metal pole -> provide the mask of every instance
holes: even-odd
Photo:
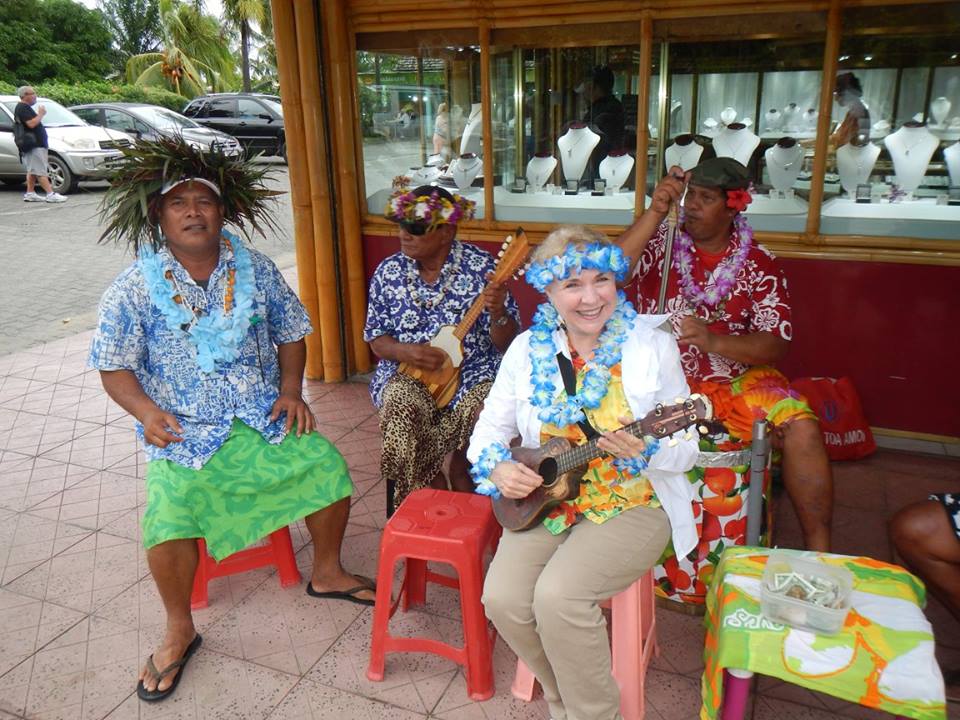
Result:
[[[657,314],[661,314],[665,312],[666,297],[669,278],[669,274],[672,262],[672,249],[677,222],[677,210],[675,204],[671,204],[667,217],[668,229],[665,245],[663,263],[661,271],[661,281],[659,291],[657,307]]]
[[[746,536],[746,545],[755,546],[759,544],[762,523],[763,501],[763,489],[764,477],[769,457],[770,440],[768,434],[767,424],[765,420],[756,420],[753,426],[753,437],[751,447],[750,483],[747,501],[748,512]]]

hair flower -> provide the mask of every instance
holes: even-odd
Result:
[[[726,190],[727,199],[726,202],[726,207],[737,211],[742,213],[752,201],[752,197],[749,190],[742,189]]]

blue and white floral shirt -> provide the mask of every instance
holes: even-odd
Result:
[[[389,336],[402,343],[420,344],[429,342],[442,326],[458,324],[487,283],[486,275],[495,269],[495,262],[489,253],[470,244],[454,241],[436,282],[432,284],[425,283],[419,275],[416,261],[399,252],[383,260],[377,268],[370,283],[364,339],[369,342],[380,336]],[[465,393],[481,382],[494,380],[502,355],[490,338],[490,315],[484,311],[463,340],[464,359],[461,368],[459,387],[449,406],[454,408]],[[377,407],[381,407],[383,387],[396,372],[399,364],[395,361],[380,359],[370,384],[371,397]],[[519,324],[519,312],[515,301],[508,292],[506,304],[507,311]],[[432,309],[425,306],[439,297],[443,298]],[[419,305],[411,296],[411,290],[421,300]]]
[[[175,414],[183,429],[183,441],[161,448],[143,441],[143,427],[139,422],[135,425],[148,461],[165,459],[199,470],[227,440],[235,417],[256,430],[270,443],[279,443],[284,437],[284,416],[271,423],[268,416],[279,394],[279,365],[276,345],[298,341],[313,331],[305,309],[270,259],[249,247],[255,277],[254,308],[249,328],[235,360],[217,364],[210,374],[202,372],[196,362],[196,348],[188,341],[186,333],[169,329],[159,309],[152,303],[142,272],[136,263],[121,273],[106,291],[100,303],[98,325],[92,341],[89,365],[97,370],[129,370],[134,372],[146,394],[162,409]],[[229,270],[234,264],[233,253],[221,242],[220,259],[208,282],[207,291],[197,285],[165,246],[156,254],[172,275],[186,302],[200,312],[222,303]]]

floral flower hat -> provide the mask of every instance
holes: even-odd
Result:
[[[388,201],[385,210],[385,218],[399,224],[412,235],[423,235],[435,230],[440,226],[446,224],[457,225],[461,220],[470,219],[474,216],[475,203],[457,194],[452,194],[439,186],[423,185],[412,190],[402,189],[394,193]]]

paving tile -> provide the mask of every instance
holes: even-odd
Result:
[[[328,718],[349,718],[353,720],[416,720],[427,716],[422,713],[417,713],[305,679],[298,683],[291,693],[284,699],[270,716],[270,720],[324,720]]]

